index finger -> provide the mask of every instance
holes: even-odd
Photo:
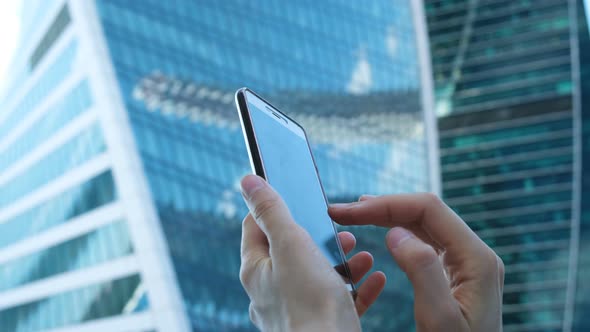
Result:
[[[466,249],[472,250],[474,245],[480,246],[485,245],[473,231],[443,202],[435,194],[426,193],[422,194],[389,195],[377,197],[348,204],[335,204],[329,207],[330,216],[337,222],[343,225],[376,225],[390,228],[398,226],[409,228],[419,226],[435,241],[446,250],[452,252],[460,252]]]

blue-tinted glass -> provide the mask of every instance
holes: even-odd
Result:
[[[65,47],[55,60],[33,85],[19,100],[11,101],[17,105],[10,108],[11,105],[7,101],[4,107],[8,107],[7,114],[0,123],[0,138],[4,137],[8,132],[37,106],[50,93],[66,78],[71,71],[77,51],[77,41],[72,41],[69,45]]]
[[[482,132],[472,135],[468,135],[446,139],[441,139],[440,144],[440,148],[460,147],[464,147],[501,140],[508,140],[525,137],[531,135],[537,135],[541,133],[563,130],[572,128],[572,120],[568,118],[568,119],[542,123],[542,124],[526,126],[501,130],[497,130],[489,132]]]
[[[0,173],[8,167],[27,154],[53,134],[66,125],[74,118],[88,109],[92,103],[87,81],[83,81],[71,91],[61,100],[55,104],[49,107],[45,114],[36,121],[30,125],[29,129],[14,139],[13,143],[8,146],[0,155]]]
[[[83,268],[118,258],[130,253],[132,249],[130,239],[124,222],[116,222],[89,233],[27,256],[21,257],[5,263],[0,264],[0,291],[10,289],[34,281],[58,274]],[[117,236],[115,242],[112,234]]]
[[[502,258],[506,266],[503,318],[505,330],[524,331],[561,331],[565,325],[570,291],[579,295],[580,285],[577,291],[571,288],[571,272],[576,268],[571,257],[585,257],[584,250],[575,246],[577,215],[571,207],[577,205],[574,188],[579,185],[576,170],[580,161],[577,155],[576,112],[577,69],[574,65],[572,30],[572,2],[548,0],[483,1],[447,0],[426,0],[435,81],[440,133],[443,192],[449,204],[465,218],[467,222]]]
[[[501,160],[505,157],[510,157],[515,155],[520,156],[524,154],[532,155],[532,152],[537,152],[540,154],[547,154],[546,150],[560,151],[564,151],[566,147],[571,147],[572,143],[571,137],[568,133],[566,138],[546,140],[540,142],[536,139],[534,143],[520,144],[511,144],[508,146],[487,150],[479,149],[473,149],[469,152],[444,155],[442,156],[441,161],[443,167],[457,163],[475,161],[481,161],[485,159],[497,158]]]
[[[443,194],[446,198],[463,197],[469,196],[472,197],[479,196],[485,194],[503,191],[523,190],[530,193],[531,192],[542,187],[559,184],[571,183],[572,179],[571,173],[571,169],[565,169],[550,175],[534,176],[531,175],[520,178],[516,180],[500,181],[484,184],[472,185],[472,186],[447,189],[445,187]]]
[[[34,164],[23,171],[27,176],[17,176],[0,185],[0,189],[3,193],[0,197],[0,207],[3,207],[20,198],[41,186],[61,175],[66,171],[80,165],[104,151],[106,149],[99,126],[95,124],[70,140]]]
[[[537,170],[538,169],[556,168],[559,166],[570,166],[574,160],[570,149],[562,151],[559,155],[545,158],[532,158],[528,160],[510,163],[510,162],[503,163],[499,162],[497,165],[478,168],[477,166],[472,168],[466,167],[466,170],[454,171],[449,170],[445,175],[447,180],[450,181],[473,178],[480,178],[490,176],[506,174],[516,172]]]
[[[470,213],[494,210],[506,209],[524,207],[532,205],[541,205],[547,203],[561,202],[571,200],[571,191],[561,191],[559,192],[539,195],[534,193],[530,196],[522,196],[478,203],[457,204],[452,207],[460,214],[465,213],[465,214]]]
[[[30,332],[44,330],[48,330],[101,318],[130,313],[126,309],[127,305],[132,302],[135,290],[142,287],[139,275],[126,277],[65,292],[47,298],[24,304],[0,312],[0,325],[5,331],[20,332]]]
[[[248,301],[238,281],[240,229],[246,210],[237,183],[250,169],[233,99],[234,91],[246,85],[260,93],[306,128],[329,201],[352,201],[365,192],[377,194],[429,190],[429,184],[417,54],[411,6],[409,2],[299,1],[184,1],[168,2],[146,0],[141,3],[100,0],[97,6],[118,80],[154,199],[156,203],[186,307],[195,331],[252,330],[247,311]],[[407,279],[388,284],[382,302],[366,315],[364,330],[405,329],[413,327],[412,303]],[[358,248],[373,250],[376,261],[390,273],[400,274],[382,243],[383,230],[357,229]],[[396,316],[390,315],[390,303],[397,303],[403,312]]]
[[[26,238],[42,232],[50,228],[69,221],[76,217],[115,200],[116,196],[116,192],[111,172],[107,171],[92,178],[83,183],[68,189],[45,201],[32,207],[27,210],[0,222],[0,248],[10,245]]]

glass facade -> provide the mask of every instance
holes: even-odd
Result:
[[[141,290],[141,283],[138,274],[104,283],[92,285],[66,292],[40,300],[28,303],[6,310],[0,311],[0,325],[5,331],[18,332],[30,332],[48,330],[91,320],[130,313],[145,309],[139,306],[128,306],[129,300],[133,298],[137,289]]]
[[[35,68],[55,42],[71,22],[71,17],[67,6],[65,4],[57,15],[45,34],[32,54],[29,63],[31,70]]]
[[[427,150],[421,101],[418,60],[410,2],[285,1],[177,1],[172,3],[152,0],[137,2],[97,0],[97,6],[102,26],[146,174],[169,248],[187,313],[194,331],[241,331],[253,329],[248,319],[248,300],[238,280],[241,221],[246,212],[239,190],[239,178],[251,172],[232,96],[237,87],[248,86],[267,98],[307,128],[324,185],[331,202],[356,200],[363,193],[378,194],[429,190]],[[377,265],[396,280],[388,285],[378,304],[370,310],[363,321],[366,332],[393,329],[410,330],[414,328],[410,286],[396,267],[383,244],[384,231],[373,228],[354,230],[359,239],[357,249],[373,251]]]
[[[0,207],[4,207],[62,174],[98,155],[106,149],[101,135],[99,126],[95,124],[58,148],[54,151],[23,171],[28,176],[17,176],[6,182],[0,184],[0,189],[3,193],[0,197]]]
[[[4,137],[14,126],[20,122],[54,90],[71,73],[74,60],[77,54],[78,46],[76,41],[71,41],[68,46],[64,48],[53,62],[49,65],[47,70],[42,74],[24,96],[17,101],[7,98],[4,101],[3,107],[5,112],[2,116],[2,122],[0,125],[0,138]],[[17,104],[12,110],[10,102]]]
[[[146,288],[136,270],[123,272],[120,264],[108,264],[118,259],[136,260],[126,216],[118,203],[118,192],[110,165],[111,161],[99,115],[96,101],[84,63],[80,61],[81,49],[77,33],[70,33],[76,23],[66,0],[32,1],[23,6],[23,36],[11,69],[10,82],[1,99],[0,126],[0,299],[0,330],[13,332],[51,330],[115,316],[125,316],[150,309]],[[89,268],[93,268],[102,282],[80,279]]]
[[[585,206],[572,189],[578,185],[575,169],[582,166],[577,141],[584,139],[576,136],[578,85],[573,50],[580,46],[583,53],[587,48],[587,34],[574,46],[572,13],[576,9],[569,7],[576,1],[559,0],[519,1],[425,0],[429,28],[436,95],[436,108],[439,116],[440,148],[444,200],[500,255],[506,266],[504,302],[504,331],[562,331],[570,315],[568,289],[575,266],[574,257],[578,257],[578,285],[575,312],[579,312],[590,297],[582,294],[588,274],[588,256],[584,249],[584,222],[582,217],[580,248],[575,247],[577,234],[576,205]],[[573,326],[575,331],[586,331],[589,323],[587,318],[576,313]],[[590,57],[580,54],[583,63]],[[584,13],[579,0],[578,13]]]
[[[131,245],[129,236],[124,222],[115,222],[91,232],[35,253],[8,262],[0,265],[0,291],[6,290],[62,273],[76,270],[102,263],[127,255],[131,252]]]
[[[41,203],[0,223],[0,249],[27,238],[43,232],[56,226],[67,222],[74,218],[106,204],[113,202],[116,198],[116,193],[112,176],[109,170],[81,184],[56,195],[48,200]]]
[[[49,110],[35,122],[31,124],[26,132],[19,135],[18,139],[14,141],[1,152],[0,159],[0,172],[5,170],[24,155],[29,153],[52,135],[77,116],[85,112],[91,105],[90,92],[86,81],[83,81],[60,101],[51,106]]]

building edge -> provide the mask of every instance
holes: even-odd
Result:
[[[421,87],[420,92],[427,148],[427,154],[430,191],[440,196],[442,195],[441,184],[441,178],[437,122],[434,97],[434,86],[431,61],[429,39],[427,29],[426,15],[424,11],[424,5],[423,0],[410,0],[415,31],[416,42],[418,54]]]
[[[120,201],[126,208],[125,213],[134,249],[139,261],[142,280],[146,286],[149,302],[149,309],[154,318],[155,327],[157,331],[186,332],[191,331],[191,326],[187,316],[168,248],[143,168],[126,109],[119,87],[115,72],[94,1],[68,1],[72,16],[72,20],[79,35],[81,53],[87,63],[89,75],[89,83],[101,110],[99,119],[112,162],[112,169]]]
[[[572,96],[573,159],[572,186],[572,210],[569,255],[569,263],[565,305],[564,310],[563,331],[567,332],[571,331],[575,312],[575,303],[577,279],[577,273],[579,253],[581,208],[582,172],[582,125],[581,92],[578,26],[577,0],[568,0],[568,11],[570,22],[570,46],[571,64],[572,68],[571,73],[573,85]]]

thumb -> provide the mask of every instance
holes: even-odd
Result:
[[[467,326],[458,303],[452,295],[448,279],[445,275],[442,264],[435,250],[408,231],[399,227],[390,230],[386,236],[387,247],[395,260],[408,277],[414,289],[415,313],[418,331],[464,331]]]
[[[268,239],[270,247],[273,248],[273,242],[278,243],[298,227],[297,226],[291,216],[287,206],[277,192],[272,189],[265,180],[255,175],[248,175],[242,179],[241,184],[243,196],[251,214],[260,228],[264,233]]]

